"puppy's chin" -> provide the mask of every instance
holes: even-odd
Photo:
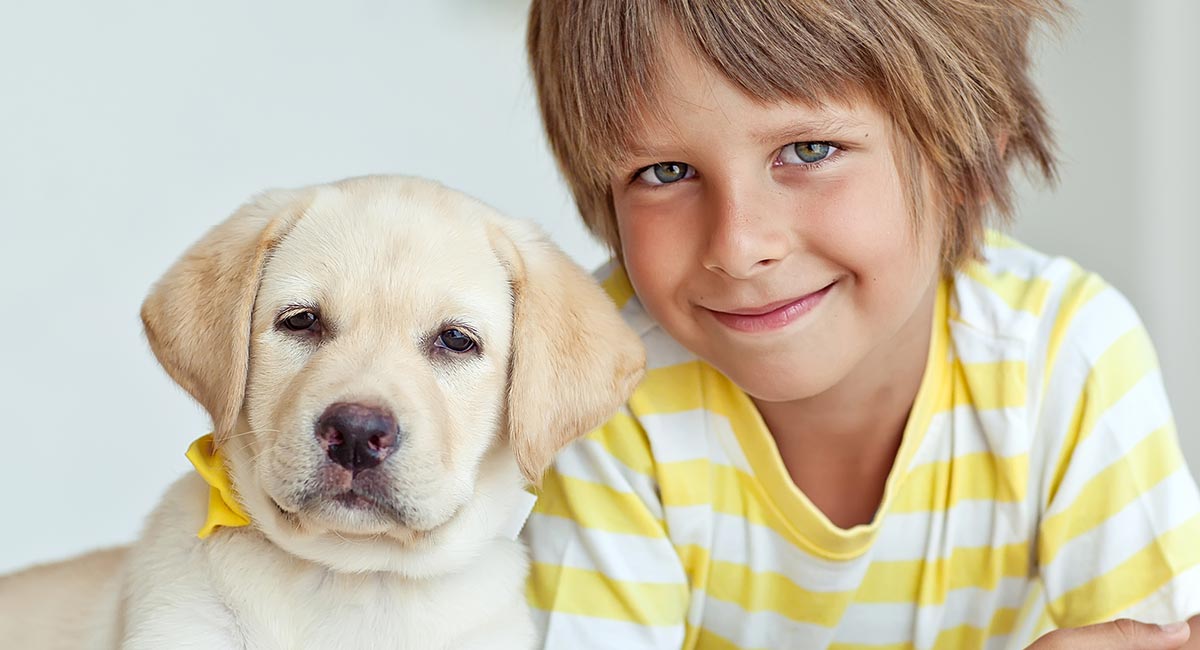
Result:
[[[295,524],[298,534],[332,534],[347,538],[361,539],[387,537],[401,544],[411,544],[425,541],[437,535],[438,531],[457,515],[457,509],[435,515],[395,504],[387,500],[379,500],[350,492],[330,496],[326,495],[306,497],[303,501],[305,505],[289,517]],[[286,513],[284,507],[278,509]]]
[[[467,549],[485,541],[463,536],[459,522],[461,514],[457,511],[438,525],[420,529],[400,524],[391,517],[367,509],[361,510],[324,506],[289,512],[263,491],[250,501],[257,502],[251,516],[270,541],[288,553],[339,572],[393,572],[416,578],[427,578],[454,570],[475,553]]]

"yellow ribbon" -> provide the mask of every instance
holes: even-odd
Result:
[[[205,521],[197,536],[202,539],[210,535],[218,526],[238,527],[249,525],[250,520],[237,502],[220,450],[213,450],[212,433],[196,439],[188,449],[186,456],[197,472],[210,487],[209,502]]]

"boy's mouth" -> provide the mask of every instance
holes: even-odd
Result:
[[[791,298],[756,307],[735,309],[727,311],[707,309],[717,321],[734,330],[751,333],[772,331],[784,327],[815,308],[826,294],[837,284],[836,280],[816,291],[796,298]]]

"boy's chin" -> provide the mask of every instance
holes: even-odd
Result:
[[[755,364],[745,363],[745,359],[726,363],[710,360],[711,364],[720,371],[750,397],[756,401],[774,403],[799,401],[815,397],[831,389],[839,380],[838,374],[831,364],[824,364],[820,367],[805,368],[803,364],[780,364],[777,359],[767,363]]]

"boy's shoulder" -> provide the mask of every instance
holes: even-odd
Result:
[[[1088,271],[1069,258],[1042,253],[996,231],[988,231],[981,259],[967,262],[950,279],[950,308],[948,312],[952,335],[956,343],[992,339],[995,345],[1018,345],[1032,346],[1028,353],[1044,348],[1053,339],[1058,343],[1070,328],[1073,335],[1111,320],[1127,323],[1137,320],[1136,312],[1122,294],[1095,273]]]

